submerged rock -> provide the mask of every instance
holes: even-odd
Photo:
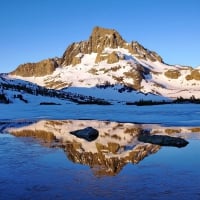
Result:
[[[186,146],[188,144],[188,140],[187,142],[186,140],[181,138],[168,136],[164,135],[152,135],[146,134],[142,134],[138,136],[138,140],[143,142],[148,143],[164,146],[169,146],[180,147],[178,148]]]
[[[82,129],[70,132],[70,134],[77,136],[78,138],[82,138],[88,141],[92,141],[96,139],[97,139],[97,138],[99,134],[98,130],[95,129],[91,127],[87,127],[87,128]]]

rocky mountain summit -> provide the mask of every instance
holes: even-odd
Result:
[[[68,46],[68,47],[61,58],[54,58],[41,61],[37,63],[29,63],[20,65],[18,68],[9,74],[9,78],[17,78],[32,82],[51,89],[66,90],[72,92],[76,92],[81,94],[102,97],[102,89],[104,89],[104,94],[109,90],[110,96],[117,97],[115,100],[124,99],[134,101],[135,99],[153,99],[151,98],[162,99],[169,98],[171,99],[179,97],[189,98],[193,96],[200,99],[200,68],[193,69],[192,67],[177,65],[171,65],[164,63],[163,59],[155,52],[147,49],[136,41],[126,42],[116,30],[103,28],[99,27],[95,27],[92,32],[88,40],[85,41],[75,42]]]
[[[119,59],[125,59],[123,56],[121,57],[115,52],[114,51],[108,55],[105,55],[103,52],[105,48],[110,48],[115,49],[121,47],[119,48],[124,48],[128,50],[138,58],[149,59],[153,61],[159,60],[158,61],[162,62],[162,58],[154,52],[150,51],[149,51],[137,42],[132,42],[129,44],[125,41],[117,31],[111,29],[107,29],[98,27],[95,27],[93,30],[91,35],[88,41],[78,42],[80,43],[74,43],[68,47],[64,54],[62,58],[62,65],[75,65],[81,63],[81,55],[86,54],[97,53],[97,57],[96,58],[95,63],[98,63],[102,61],[107,59],[107,63],[111,64],[119,61]]]
[[[98,63],[104,60],[107,60],[107,63],[110,64],[115,63],[119,61],[119,59],[126,59],[123,55],[120,56],[114,51],[109,54],[106,54],[103,52],[105,48],[115,49],[120,47],[126,49],[135,56],[140,59],[163,62],[162,58],[156,53],[152,51],[147,50],[141,45],[137,42],[134,41],[128,44],[121,36],[118,32],[112,29],[107,29],[99,27],[95,27],[93,30],[91,35],[87,41],[83,41],[71,44],[66,50],[61,58],[52,59],[48,59],[41,61],[37,63],[29,63],[23,64],[18,66],[17,69],[10,73],[13,75],[18,75],[24,77],[29,77],[34,76],[38,77],[50,74],[54,72],[56,68],[60,65],[61,66],[76,65],[81,63],[81,60],[85,53],[86,54],[97,53],[96,60],[95,58],[95,63]]]

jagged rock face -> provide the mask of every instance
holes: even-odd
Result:
[[[112,29],[107,29],[99,27],[95,27],[93,30],[92,35],[91,35],[89,40],[90,48],[90,52],[100,53],[103,50],[107,47],[113,48],[122,47],[124,47],[123,46],[125,42],[118,32]]]
[[[52,74],[57,67],[58,67],[59,59],[48,59],[37,63],[28,63],[20,65],[19,66],[15,71],[11,72],[12,75],[16,75],[26,77],[30,77],[34,76],[39,77],[47,75]]]
[[[71,65],[74,57],[80,53],[87,54],[89,54],[93,52],[96,53],[101,54],[103,50],[107,47],[113,48],[122,47],[124,46],[125,40],[123,40],[123,39],[117,31],[111,29],[107,29],[98,27],[95,27],[93,30],[91,35],[88,41],[78,42],[80,43],[74,43],[68,47],[64,54],[63,53],[62,61],[62,65],[68,66],[66,65]],[[102,60],[99,58],[97,58],[96,63],[100,61]]]
[[[137,42],[132,42],[127,46],[129,47],[125,46],[125,48],[128,48],[129,52],[136,56],[137,58],[146,60],[148,59],[152,61],[153,62],[157,61],[159,62],[163,62],[162,58],[155,52],[151,51],[148,50],[141,45]]]
[[[73,62],[74,57],[75,57],[80,53],[86,54],[90,53],[88,47],[89,47],[89,43],[88,41],[84,41],[86,42],[73,43],[70,45],[64,53],[61,60],[61,65],[64,66],[70,65],[74,63]]]
[[[98,54],[95,63],[101,62],[109,57],[102,55],[102,52],[106,47],[115,49],[119,47],[124,48],[130,50],[128,51],[137,57],[137,58],[146,60],[148,59],[154,62],[156,61],[163,62],[162,58],[156,53],[152,51],[150,51],[146,49],[141,45],[137,42],[132,42],[128,45],[125,40],[122,38],[118,32],[112,29],[107,29],[99,27],[95,27],[93,30],[89,40],[80,42],[78,43],[74,43],[68,47],[64,54],[63,53],[62,62],[62,66],[73,65],[73,61],[74,57],[80,53],[87,54],[89,54],[93,52]],[[113,63],[109,58],[108,63]],[[114,55],[113,53],[112,56]]]
[[[76,55],[74,58],[73,56],[72,62],[72,66],[74,66],[81,63],[81,60],[83,56],[82,54],[80,54]]]

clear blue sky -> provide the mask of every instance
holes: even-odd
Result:
[[[0,0],[0,72],[8,72],[13,70],[20,64],[28,62],[36,62],[40,60],[57,56],[61,57],[68,45],[72,43],[88,39],[94,26],[99,26],[116,29],[126,41],[137,41],[147,48],[155,51],[162,56],[165,62],[171,64],[177,64],[190,65],[194,67],[200,65],[200,0]]]

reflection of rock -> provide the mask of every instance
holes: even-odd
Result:
[[[26,130],[22,131],[12,131],[12,134],[19,137],[32,137],[42,139],[46,141],[49,141],[50,142],[55,140],[56,138],[52,132],[48,132],[43,130]]]
[[[51,120],[45,121],[43,120],[31,125],[19,128],[12,128],[8,131],[18,136],[36,136],[45,139],[44,134],[40,134],[42,129],[45,133],[53,134],[56,139],[57,143],[52,143],[52,146],[58,146],[64,149],[69,160],[73,161],[74,163],[78,163],[82,164],[89,165],[96,175],[100,176],[105,175],[115,175],[121,171],[124,166],[128,163],[132,163],[134,164],[138,163],[142,160],[147,156],[158,151],[161,147],[157,145],[147,144],[143,144],[137,140],[137,135],[141,133],[142,129],[142,126],[137,124],[123,123],[89,120],[66,120],[62,121],[54,120],[56,121]]]
[[[96,139],[98,137],[99,133],[97,130],[91,127],[88,127],[86,128],[74,131],[69,132],[71,133],[71,134],[76,136],[80,138],[86,139],[88,141],[92,141]]]
[[[22,124],[23,127],[11,128],[7,128],[6,131],[18,136],[28,136],[40,138],[46,141],[50,141],[48,146],[54,146],[63,148],[69,160],[73,161],[73,162],[87,165],[91,167],[95,174],[100,176],[105,175],[115,175],[120,172],[127,163],[131,163],[136,164],[143,160],[145,157],[157,152],[160,148],[160,146],[155,144],[145,143],[138,140],[138,136],[142,134],[151,134],[151,139],[162,145],[164,143],[157,142],[165,137],[165,143],[169,139],[177,142],[179,139],[166,136],[167,135],[181,137],[189,138],[191,132],[200,132],[200,127],[162,127],[158,125],[123,123],[105,121],[85,120],[43,120],[36,123],[30,124]],[[98,131],[98,136],[95,140],[91,141],[78,137],[74,134],[69,134],[75,130],[85,130],[89,126]],[[16,123],[15,126],[19,126]],[[9,124],[7,127],[11,127]],[[4,124],[2,124],[3,128]]]
[[[148,144],[141,144],[137,145],[132,149],[126,153],[122,150],[123,148],[120,144],[114,143],[116,144],[110,144],[110,143],[106,146],[102,144],[96,143],[96,146],[98,151],[94,153],[92,152],[88,152],[81,148],[81,143],[71,142],[67,141],[66,143],[62,145],[67,155],[68,159],[69,159],[75,163],[78,163],[88,165],[92,168],[95,174],[95,175],[102,176],[108,175],[111,176],[118,174],[127,163],[131,163],[135,164],[138,163],[150,154],[155,153],[160,149],[160,146],[156,145]],[[125,155],[119,153],[120,149]]]
[[[168,136],[166,135],[152,135],[146,134],[142,134],[138,136],[138,140],[143,142],[148,143],[155,144],[163,146],[168,146],[183,147],[187,145],[189,143],[186,140],[181,138]]]

